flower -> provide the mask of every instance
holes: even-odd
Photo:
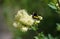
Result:
[[[35,23],[36,24],[40,23],[40,21],[36,20]]]
[[[42,16],[38,16],[41,21],[43,18]]]
[[[27,14],[26,10],[22,9],[24,10],[19,10],[16,16],[17,17],[21,17],[21,18],[29,15]]]
[[[28,31],[28,27],[24,27],[20,28],[21,31],[24,32]]]
[[[13,24],[14,27],[17,27],[18,25],[15,21]]]
[[[15,17],[17,20],[26,25],[27,25],[31,26],[34,22],[34,21],[31,15],[28,15],[26,11],[23,9],[24,10],[19,10],[16,16]]]
[[[56,7],[59,8],[60,8],[58,3],[56,3]]]
[[[31,16],[24,16],[24,18],[20,18],[20,20],[19,21],[26,25],[27,25],[31,26],[34,22],[34,21]]]

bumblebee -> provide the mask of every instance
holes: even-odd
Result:
[[[32,18],[38,20],[42,20],[43,19],[40,15],[39,17],[37,13],[33,13]]]
[[[39,20],[38,14],[37,13],[33,13],[32,18],[35,19]]]

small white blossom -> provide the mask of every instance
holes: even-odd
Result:
[[[14,27],[17,27],[18,25],[15,21],[13,24]]]
[[[59,8],[60,8],[57,2],[56,7]]]
[[[56,5],[58,8],[58,3]]]
[[[20,28],[21,31],[24,32],[28,31],[28,27],[24,27]]]
[[[38,16],[41,21],[43,18],[42,16]]]
[[[16,16],[18,16],[22,18],[23,17],[28,16],[27,12],[23,9],[24,10],[19,10]]]
[[[36,20],[36,23],[40,23],[40,21]]]

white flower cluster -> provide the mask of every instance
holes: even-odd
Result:
[[[34,23],[34,19],[33,21],[32,16],[29,16],[25,10],[22,10],[18,11],[18,12],[16,16],[16,20],[17,18],[20,22],[26,25],[32,25]],[[18,19],[18,18],[19,18],[20,19]]]
[[[34,20],[32,17],[32,15],[27,15],[29,14],[25,11],[27,10],[21,9],[23,10],[19,10],[17,14],[16,16],[15,14],[15,22],[13,24],[14,27],[22,27],[20,29],[25,32],[26,31],[28,30],[28,27],[25,26],[31,26],[35,23],[33,22],[40,23],[40,20]],[[42,19],[42,17],[40,15],[39,17]]]

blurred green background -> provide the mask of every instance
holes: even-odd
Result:
[[[39,39],[45,39],[43,36],[40,36],[38,37],[38,33],[40,33],[43,32],[43,35],[47,37],[46,39],[55,39],[55,37],[58,37],[56,39],[60,39],[60,27],[59,26],[60,26],[60,12],[56,12],[57,10],[53,9],[47,5],[48,5],[50,2],[53,2],[55,4],[57,3],[57,0],[0,0],[0,7],[2,7],[1,11],[2,10],[2,12],[5,20],[4,21],[7,22],[5,24],[10,25],[10,26],[7,27],[11,27],[12,26],[12,23],[14,19],[14,16],[17,12],[20,9],[26,9],[28,11],[29,14],[33,14],[33,12],[36,12],[37,14],[43,17],[43,20],[41,21],[41,23],[38,24],[38,30],[37,31],[38,33],[36,33],[36,31],[31,30],[26,33],[24,33],[24,34],[23,33],[19,32],[19,30],[17,31],[17,30],[13,29],[14,32],[18,33],[16,34],[16,38],[15,39],[20,39],[19,37],[22,37],[22,39],[34,39],[34,36],[37,36],[38,37],[37,39],[39,38]],[[49,38],[49,34],[52,36]],[[20,34],[23,34],[23,35],[20,36]],[[39,37],[43,37],[43,38],[39,38]],[[12,28],[10,28],[12,30]],[[52,37],[54,37],[52,38]],[[60,10],[59,10],[60,11]],[[58,29],[58,30],[57,29]]]

